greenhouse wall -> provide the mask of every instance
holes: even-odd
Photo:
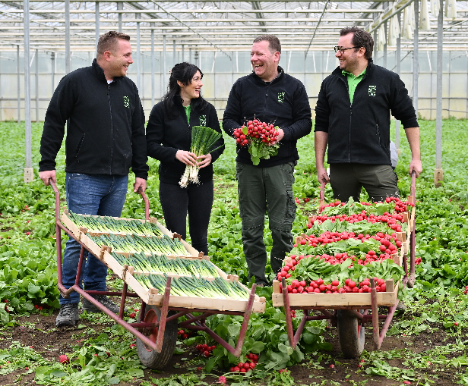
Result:
[[[154,90],[152,90],[151,63],[151,52],[143,52],[140,61],[142,81],[139,87],[146,118],[152,107],[152,99],[156,103],[161,99],[168,81],[169,71],[174,64],[184,60],[196,63],[204,73],[202,93],[206,99],[215,105],[221,118],[231,88],[236,79],[248,74],[251,69],[249,52],[190,52],[186,49],[182,58],[182,51],[166,51],[166,75],[162,74],[164,70],[162,52],[155,52],[154,75]],[[63,52],[53,53],[38,52],[37,58],[33,50],[30,56],[31,86],[31,119],[42,121],[53,91],[65,73],[65,56]],[[468,118],[468,66],[467,51],[443,51],[443,118]],[[338,65],[333,51],[309,51],[306,60],[303,52],[285,50],[282,54],[280,64],[286,72],[298,78],[305,84],[313,111],[321,82]],[[0,120],[18,120],[18,88],[17,53],[12,50],[0,53]],[[432,120],[436,118],[436,105],[437,53],[433,51],[419,51],[419,117]],[[413,95],[413,51],[401,51],[401,76],[411,96]],[[71,59],[71,70],[90,65],[95,54],[89,52],[73,52]],[[20,119],[24,119],[24,54],[20,51]],[[387,67],[395,72],[395,51],[389,51],[387,57]],[[133,56],[135,63],[129,68],[129,77],[137,84],[137,70],[136,55]],[[375,56],[377,64],[383,65],[382,53],[378,52]],[[38,92],[36,88],[36,76],[38,77]],[[38,76],[36,72],[36,60],[38,69]]]

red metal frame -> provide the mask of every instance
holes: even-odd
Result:
[[[396,310],[399,303],[398,298],[396,304],[388,308],[388,314],[379,314],[379,306],[377,300],[377,293],[374,279],[371,279],[371,307],[367,308],[352,306],[328,307],[301,306],[291,307],[290,305],[285,278],[282,278],[282,289],[283,301],[285,312],[287,333],[290,346],[294,349],[298,343],[307,321],[314,320],[330,320],[332,325],[336,327],[336,318],[337,310],[341,309],[345,309],[354,313],[361,322],[359,328],[370,322],[372,323],[373,333],[374,349],[380,349]],[[415,216],[411,219],[410,250],[410,272],[408,275],[407,259],[407,255],[403,255],[403,266],[405,270],[405,275],[402,281],[403,289],[407,285],[411,287],[415,279]],[[304,315],[295,333],[293,328],[291,310],[302,310]],[[414,204],[415,200],[415,172],[412,172],[411,187],[409,202]],[[323,205],[324,199],[324,183],[321,183],[320,200],[319,206]],[[312,316],[308,313],[312,310],[318,311],[322,314]],[[379,320],[385,320],[381,330],[379,330]],[[369,316],[369,310],[373,311]],[[332,307],[333,313],[329,311]]]
[[[55,194],[56,241],[58,285],[58,289],[64,298],[68,298],[70,293],[74,291],[78,292],[81,296],[89,301],[108,316],[142,341],[148,347],[157,352],[161,352],[167,322],[175,320],[182,316],[188,317],[186,321],[179,323],[180,327],[197,331],[198,330],[204,331],[236,357],[240,356],[255,298],[256,285],[252,285],[246,311],[224,311],[200,309],[188,309],[181,307],[170,307],[169,303],[171,288],[171,277],[167,278],[166,286],[163,298],[160,320],[154,323],[142,322],[146,309],[146,303],[142,301],[138,318],[139,322],[133,323],[127,323],[123,318],[125,301],[127,297],[139,297],[136,293],[128,292],[128,286],[125,282],[121,292],[84,290],[79,287],[79,283],[84,260],[84,251],[88,249],[83,243],[76,239],[72,232],[63,225],[60,218],[60,193],[55,183],[49,180]],[[68,289],[64,287],[62,279],[62,251],[61,234],[62,230],[81,245],[80,256],[75,284]],[[205,325],[206,318],[215,314],[239,315],[244,317],[236,347],[233,347]],[[90,295],[121,296],[119,315],[114,314]],[[156,342],[154,342],[138,330],[153,330],[157,328]],[[149,221],[149,200],[141,189],[137,192],[142,195],[145,205],[145,218]],[[200,316],[193,316],[192,312],[202,312]],[[168,311],[179,311],[173,315],[168,315]]]

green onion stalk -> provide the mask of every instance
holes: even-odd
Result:
[[[195,126],[192,128],[191,145],[190,151],[196,155],[197,157],[211,153],[224,145],[222,145],[214,149],[212,148],[215,144],[222,136],[222,134],[208,127],[199,126]],[[179,183],[180,187],[187,187],[189,182],[197,184],[199,183],[198,174],[200,169],[198,165],[187,165]]]

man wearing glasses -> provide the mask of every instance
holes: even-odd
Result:
[[[340,66],[322,82],[315,111],[315,150],[318,182],[331,183],[335,198],[346,201],[351,197],[357,202],[360,197],[361,188],[364,187],[373,201],[380,201],[390,196],[399,196],[397,177],[391,166],[390,137],[390,113],[403,124],[412,154],[412,159],[409,166],[409,173],[415,172],[417,177],[422,171],[418,121],[410,98],[404,84],[397,74],[374,64],[372,60],[373,40],[370,34],[356,27],[341,29],[338,45],[334,47]],[[330,166],[330,179],[324,166],[324,156],[328,144],[328,162]]]

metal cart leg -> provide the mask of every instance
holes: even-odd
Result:
[[[379,349],[381,344],[380,340],[379,331],[379,317],[378,312],[377,293],[375,285],[375,279],[371,278],[371,295],[372,315],[373,335],[374,345],[374,349],[377,350]]]

